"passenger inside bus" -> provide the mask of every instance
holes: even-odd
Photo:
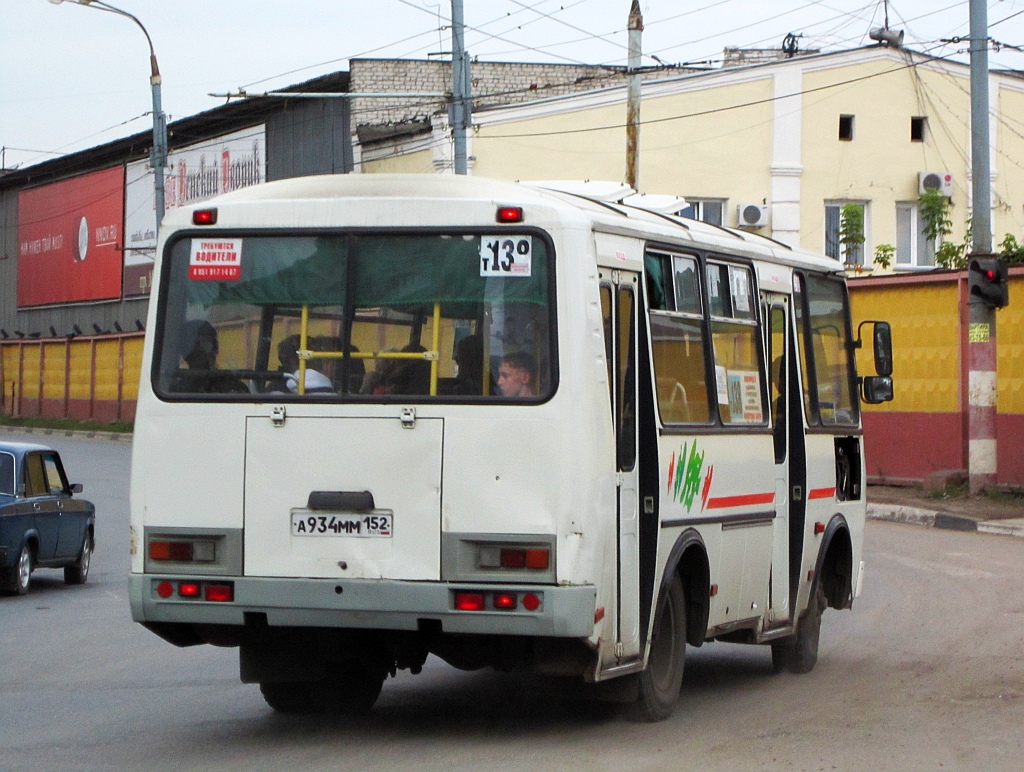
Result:
[[[457,345],[453,357],[454,361],[458,368],[454,381],[453,393],[460,395],[471,395],[478,396],[483,394],[483,345],[481,337],[475,333],[461,339]]]
[[[197,393],[249,393],[249,389],[242,380],[234,376],[216,372],[217,368],[216,362],[219,351],[218,336],[215,328],[206,320],[189,320],[183,327],[180,341],[182,356],[188,372],[181,372],[171,381],[170,390],[174,392]]]
[[[278,347],[278,354],[282,369],[285,373],[285,386],[289,392],[294,394],[299,392],[300,372],[298,352],[300,341],[300,335],[290,335],[282,340]],[[307,360],[304,383],[304,393],[308,394],[319,393],[334,393],[334,385],[330,378],[322,373],[312,364],[314,360]]]
[[[513,352],[503,357],[498,373],[498,386],[501,396],[508,397],[531,397],[536,395],[536,368],[533,358],[525,352]]]

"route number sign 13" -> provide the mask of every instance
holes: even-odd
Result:
[[[482,236],[480,251],[480,277],[530,277],[532,269],[532,241],[531,236],[502,235],[500,236]]]

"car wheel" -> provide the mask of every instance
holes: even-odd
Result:
[[[91,562],[91,559],[94,548],[91,536],[87,531],[80,552],[76,562],[64,568],[64,579],[67,584],[77,585],[84,584],[87,579]]]
[[[635,707],[635,712],[640,719],[653,722],[666,719],[671,713],[679,695],[683,678],[686,637],[686,613],[685,594],[680,578],[675,576],[670,584],[669,593],[656,623],[651,641],[647,667],[638,676],[639,695]]]
[[[27,593],[29,587],[31,574],[33,567],[33,557],[30,545],[26,543],[22,548],[17,561],[14,566],[8,569],[3,579],[3,589],[5,593],[15,595],[23,595]]]
[[[819,582],[814,589],[814,594],[806,611],[799,621],[797,634],[771,643],[773,667],[776,673],[785,670],[799,674],[810,672],[816,664],[819,644],[822,612],[827,605],[823,587]]]

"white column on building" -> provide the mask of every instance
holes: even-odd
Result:
[[[802,70],[798,65],[779,68],[773,78],[773,106],[771,180],[771,216],[772,238],[792,246],[800,246],[801,202],[802,86]]]

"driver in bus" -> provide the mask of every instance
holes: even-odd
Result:
[[[525,352],[514,352],[503,356],[498,372],[498,386],[501,396],[508,397],[531,397],[536,395],[536,368],[533,358]]]
[[[219,348],[217,330],[206,320],[190,320],[182,327],[181,342],[182,358],[187,368],[187,372],[182,372],[171,381],[170,390],[174,392],[199,393],[249,393],[249,389],[243,381],[233,375],[217,372],[217,359]]]

